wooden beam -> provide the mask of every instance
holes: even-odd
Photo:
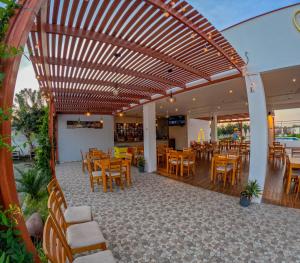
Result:
[[[60,25],[52,25],[48,24],[45,29],[48,34],[56,34],[64,36],[70,36],[78,38],[83,38],[109,44],[131,50],[157,59],[174,66],[182,69],[199,77],[210,81],[210,76],[205,73],[190,66],[163,53],[144,46],[139,45],[133,42],[128,41],[121,38],[117,38],[106,34],[78,28],[68,27]],[[36,30],[33,28],[33,33]]]
[[[146,0],[146,1],[154,6],[160,8],[163,12],[167,12],[174,18],[187,26],[198,35],[201,37],[208,43],[220,52],[240,73],[242,73],[242,69],[237,65],[236,64],[224,50],[211,38],[201,30],[197,27],[188,19],[181,13],[177,11],[170,5],[165,4],[164,1],[160,0]]]
[[[161,90],[158,90],[150,88],[144,86],[128,84],[124,84],[116,82],[97,80],[92,80],[92,81],[89,85],[103,86],[116,88],[117,87],[123,89],[124,89],[124,93],[126,93],[131,96],[131,92],[137,91],[146,93],[151,94],[166,94],[166,92]],[[59,82],[63,83],[64,82],[69,83],[73,83],[86,84],[88,80],[87,79],[64,77],[52,76],[48,78],[50,79],[49,80],[53,82]],[[39,80],[44,81],[47,79],[44,77],[39,77]],[[80,91],[84,92],[84,89]]]
[[[122,101],[123,99],[125,100],[132,99],[133,102],[142,99],[146,99],[150,100],[152,96],[145,94],[138,95],[134,94],[129,94],[122,91],[120,91],[118,96],[114,96],[111,91],[92,90],[76,89],[72,88],[64,89],[55,88],[50,90],[53,93],[61,95],[59,96],[64,96],[64,94],[70,95],[75,94],[82,97],[87,96],[96,96],[94,97],[101,96],[105,97],[108,99],[118,100]]]
[[[81,61],[69,59],[65,59],[52,57],[31,57],[31,61],[36,64],[41,63],[47,63],[47,64],[63,66],[70,67],[77,67],[82,68],[93,69],[101,71],[106,71],[116,73],[118,73],[139,78],[150,80],[174,87],[179,87],[184,88],[185,84],[164,78],[149,74],[136,71],[137,70],[132,70],[114,66],[106,65],[95,63]]]
[[[18,2],[21,6],[12,19],[10,24],[4,41],[6,45],[19,48],[24,46],[28,37],[29,32],[32,27],[35,15],[37,14],[45,0],[22,0]],[[0,150],[0,185],[1,205],[4,209],[8,208],[10,204],[20,205],[16,189],[11,152],[6,149],[1,147]],[[13,107],[13,99],[16,81],[21,59],[20,55],[1,61],[1,68],[5,74],[5,76],[0,89],[0,108],[6,111]],[[20,236],[24,242],[28,251],[32,252],[34,257],[34,262],[40,262],[40,260],[30,237],[23,217],[19,215],[18,220],[17,228],[20,232]],[[0,135],[5,137],[5,143],[11,144],[11,121],[5,121],[0,124]]]

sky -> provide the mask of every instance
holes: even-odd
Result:
[[[221,30],[250,18],[276,9],[297,3],[300,3],[300,0],[186,0],[204,16],[219,30]],[[22,89],[27,88],[38,89],[38,83],[35,77],[33,69],[30,62],[23,55],[16,85],[16,92],[18,92]],[[300,110],[297,112],[293,111],[288,114],[278,113],[279,119],[291,118],[292,120],[299,115]]]

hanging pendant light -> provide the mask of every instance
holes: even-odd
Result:
[[[174,95],[173,94],[171,91],[170,96],[169,98],[168,96],[168,102],[172,103],[176,102],[176,98],[172,96]]]

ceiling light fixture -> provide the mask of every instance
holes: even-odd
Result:
[[[233,90],[229,90],[229,93],[232,94],[233,92]]]
[[[296,82],[296,78],[294,78],[291,80],[295,83]]]
[[[165,17],[169,17],[170,14],[166,11],[165,10],[164,15]]]
[[[120,112],[119,115],[121,117],[125,116],[124,115],[123,112]]]
[[[191,99],[194,101],[196,101],[196,98],[194,97]]]
[[[178,108],[176,108],[175,111],[178,112]]]
[[[88,110],[86,113],[86,116],[90,116],[91,114]]]
[[[177,102],[176,101],[176,100],[173,96],[172,91],[170,94],[170,97],[168,97],[168,101],[171,103]]]
[[[114,96],[118,96],[119,95],[119,91],[117,85],[113,90],[112,92]]]

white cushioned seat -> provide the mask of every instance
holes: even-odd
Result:
[[[106,250],[104,251],[103,251],[89,255],[77,258],[72,262],[74,263],[116,263],[116,262],[110,250]]]
[[[195,163],[192,161],[184,160],[183,163],[184,166],[188,166],[189,163],[191,165]]]
[[[170,159],[169,162],[170,163],[175,165],[180,163],[180,161],[178,160],[174,160]]]
[[[116,176],[120,176],[120,172],[118,171],[112,171],[111,173],[107,172],[106,173],[107,176],[111,176],[110,175],[113,177]]]
[[[223,171],[221,172],[225,171],[225,167],[223,166],[217,166],[216,169],[218,171]],[[229,172],[233,169],[232,165],[228,165],[227,168],[227,172]]]
[[[67,228],[66,235],[67,241],[69,245],[72,249],[84,247],[92,245],[94,245],[106,242],[97,223],[98,222],[93,221],[89,222],[72,225]]]
[[[80,223],[92,221],[92,214],[91,207],[87,206],[80,206],[76,207],[68,207],[64,212],[64,216],[67,223]]]
[[[92,176],[95,177],[101,177],[102,176],[101,171],[92,171]]]

